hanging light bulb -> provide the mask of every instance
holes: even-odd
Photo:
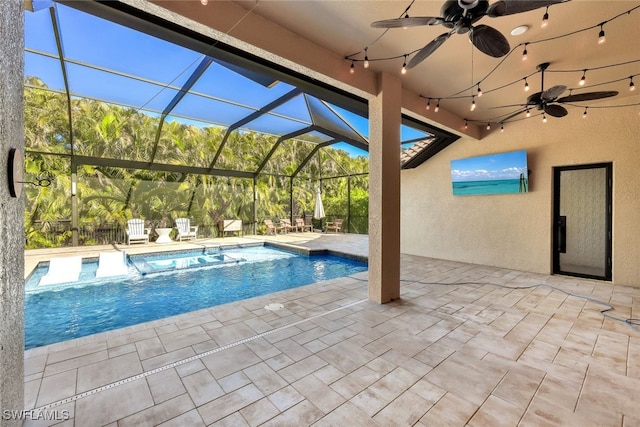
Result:
[[[368,49],[368,47],[365,47],[365,56],[363,65],[365,69],[369,68],[369,61],[367,53]]]
[[[527,53],[528,55],[527,47],[528,43],[525,43],[524,48],[522,55],[522,60],[525,61],[527,60]]]
[[[355,67],[353,59],[352,61],[349,72],[351,73],[349,74],[354,74],[355,72]]]
[[[598,44],[604,44],[606,41],[605,33],[603,27],[604,23],[602,24],[600,24],[600,31],[598,37]]]
[[[434,110],[435,113],[436,111],[436,114],[439,110],[440,106],[440,100],[438,99],[436,106]]]
[[[585,109],[582,116],[583,119],[587,117],[587,111],[588,107],[585,107]]]
[[[527,79],[525,77],[525,81],[524,90],[526,92],[528,92],[530,89]]]
[[[491,128],[490,122],[488,122],[486,128],[488,130],[492,129]]]
[[[547,121],[546,114],[543,113],[543,123],[546,123]]]
[[[504,126],[501,122],[501,127],[500,131],[503,132],[504,132]]]
[[[529,109],[527,109],[526,112],[526,116],[528,119],[531,115],[531,113]]]
[[[483,93],[480,87],[480,85],[478,82],[477,95],[479,97],[481,97]]]
[[[472,96],[472,102],[470,107],[470,111],[474,111],[476,107],[475,98],[475,96]]]
[[[430,110],[431,106],[430,105],[431,98],[428,98],[426,106],[426,110]]]
[[[403,65],[401,70],[401,74],[403,74],[403,75],[407,73],[406,62],[406,55],[404,55],[404,60]]]
[[[635,90],[635,86],[633,80],[633,76],[630,76],[629,91],[633,91]]]
[[[206,6],[208,4],[208,0],[200,0],[201,4],[204,6]]]
[[[583,72],[583,74],[579,82],[579,84],[580,86],[584,86],[586,81],[586,70],[587,72],[586,68]]]
[[[543,28],[547,27],[549,18],[548,10],[549,8],[547,5],[546,10],[541,23],[541,28]]]
[[[468,128],[468,122],[466,118],[464,121],[464,129],[467,130]]]

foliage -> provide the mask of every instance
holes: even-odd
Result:
[[[134,217],[143,218],[152,226],[172,226],[177,217],[190,217],[193,224],[212,227],[222,218],[238,218],[251,226],[254,218],[253,179],[214,175],[192,175],[147,169],[128,169],[109,166],[94,166],[80,163],[75,155],[100,158],[129,160],[209,168],[223,140],[225,129],[215,126],[202,128],[175,120],[164,123],[154,150],[159,119],[134,109],[87,99],[72,99],[70,109],[66,96],[48,89],[38,78],[25,79],[25,171],[27,180],[45,176],[53,177],[51,187],[28,187],[26,193],[25,223],[27,247],[43,247],[69,244],[72,209],[71,183],[72,163],[77,168],[77,207],[80,226],[95,229],[115,224],[124,229],[127,220]],[[316,153],[317,159],[307,163],[294,179],[289,178],[318,142],[308,135],[304,140],[287,140],[277,148],[256,177],[256,227],[266,218],[283,218],[313,212],[316,188],[320,185],[325,196],[325,211],[346,216],[347,178],[328,179],[333,176],[356,174],[351,180],[351,211],[366,217],[367,201],[368,162],[366,157],[351,158],[346,151],[323,147]],[[236,130],[230,135],[213,168],[220,170],[256,172],[276,143],[278,137],[244,130]],[[96,243],[95,239],[87,237],[83,244]],[[69,110],[72,118],[70,127]]]

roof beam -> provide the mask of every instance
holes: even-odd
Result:
[[[339,142],[338,140],[334,139],[329,141],[328,141],[316,144],[316,145],[305,159],[300,163],[298,167],[293,173],[291,176],[292,178],[296,177],[298,173],[302,170],[320,148],[326,146]]]
[[[67,103],[67,111],[69,123],[69,138],[71,155],[75,153],[74,144],[73,119],[72,114],[72,106],[69,82],[66,68],[64,52],[60,35],[59,24],[55,7],[50,7],[49,11],[52,23],[56,45],[58,53],[58,59],[60,63],[61,71],[64,83]]]
[[[178,92],[165,108],[162,113],[158,126],[150,161],[149,164],[153,163],[156,155],[160,137],[165,119],[176,106],[184,97],[211,64],[214,59],[206,55]]]
[[[229,170],[211,169],[203,167],[188,166],[169,164],[155,163],[151,164],[146,161],[138,161],[118,159],[100,158],[85,156],[79,156],[77,155],[72,157],[72,164],[81,165],[87,165],[122,168],[127,169],[133,169],[157,171],[175,173],[203,175],[218,176],[228,176],[242,178],[253,178],[255,174],[252,172]]]
[[[276,150],[282,142],[288,139],[291,139],[297,136],[302,135],[311,131],[316,128],[313,126],[309,126],[304,128],[281,136],[276,142],[270,151],[265,157],[263,161],[258,168],[254,173],[255,176],[259,175],[268,162],[275,152]]]
[[[356,140],[337,133],[332,130],[328,129],[322,127],[314,126],[314,130],[318,131],[339,141],[341,141],[367,152],[369,151],[369,145]]]
[[[240,120],[230,125],[227,130],[213,159],[210,164],[209,168],[213,169],[226,144],[228,138],[233,131],[247,124],[270,111],[287,102],[302,93],[302,89],[295,88],[263,107]]]

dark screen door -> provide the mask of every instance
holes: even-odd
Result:
[[[611,218],[612,214],[612,164],[597,164],[554,168],[554,222],[553,233],[554,255],[554,273],[606,280],[611,280],[612,274],[611,262],[612,240]]]

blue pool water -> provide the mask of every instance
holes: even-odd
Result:
[[[331,255],[300,255],[277,249],[261,246],[226,250],[205,254],[201,252],[151,256],[130,256],[129,275],[105,279],[95,279],[97,262],[84,262],[79,282],[58,285],[38,286],[39,279],[47,272],[47,267],[40,267],[32,274],[25,287],[25,348],[28,349],[209,307],[356,273],[367,270],[367,263]],[[164,268],[177,258],[190,260],[176,263],[188,268],[168,271]],[[142,264],[157,265],[160,272],[141,272],[135,267]]]

